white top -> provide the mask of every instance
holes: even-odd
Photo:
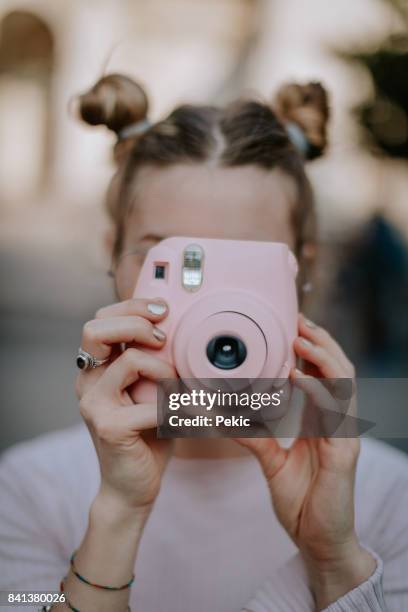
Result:
[[[256,612],[311,612],[314,608],[302,561],[295,547],[275,517],[264,477],[255,458],[250,457],[227,459],[191,459],[171,458],[164,475],[161,490],[145,528],[135,566],[136,579],[131,592],[130,604],[133,612],[237,612],[244,609]],[[99,486],[99,471],[96,455],[86,427],[82,425],[45,435],[31,441],[18,444],[5,452],[0,463],[0,590],[58,590],[60,580],[68,571],[70,555],[79,545],[86,529],[89,508]],[[356,496],[356,526],[360,541],[372,551],[377,560],[377,569],[369,580],[328,608],[329,612],[401,612],[408,609],[408,458],[402,453],[377,441],[363,440],[357,473]],[[12,607],[13,612],[26,611],[27,607]]]

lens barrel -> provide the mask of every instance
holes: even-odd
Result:
[[[244,343],[239,338],[232,336],[217,336],[208,343],[206,351],[208,359],[212,365],[220,369],[227,370],[236,368],[242,364],[245,360],[247,355],[247,351]]]

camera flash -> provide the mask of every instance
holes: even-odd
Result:
[[[184,288],[189,291],[197,290],[201,285],[203,277],[203,267],[204,253],[202,248],[199,245],[193,244],[186,247],[183,253],[182,282]]]

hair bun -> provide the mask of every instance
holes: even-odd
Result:
[[[294,123],[303,131],[308,143],[308,150],[306,154],[306,159],[313,159],[322,155],[326,148],[328,143],[327,138],[327,125],[330,114],[328,100],[328,94],[322,85],[317,82],[310,82],[304,85],[301,85],[293,83],[287,84],[280,88],[275,98],[274,109],[281,121],[285,124]]]
[[[111,74],[103,77],[88,91],[78,97],[79,109],[79,115],[85,122],[91,125],[104,125],[118,136],[123,129],[146,118],[148,110],[148,98],[143,88],[129,77],[119,74]]]

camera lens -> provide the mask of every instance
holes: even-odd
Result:
[[[212,365],[218,368],[227,370],[236,368],[243,363],[247,355],[247,351],[243,342],[238,338],[231,336],[219,336],[212,339],[207,346],[207,356]]]

